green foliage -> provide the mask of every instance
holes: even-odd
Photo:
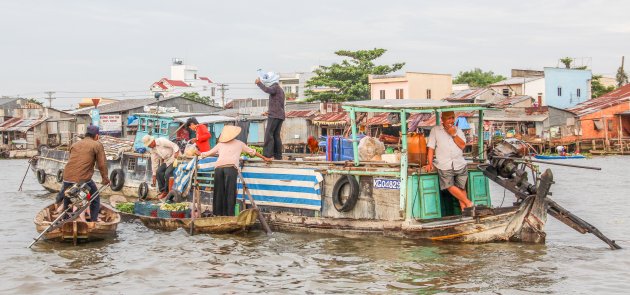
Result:
[[[40,101],[34,98],[28,98],[27,101],[31,103],[37,104],[38,105],[43,106],[43,103]]]
[[[163,203],[160,205],[160,209],[162,210],[169,211],[183,211],[187,209],[188,209],[189,205],[188,203],[170,203],[172,204],[167,203]]]
[[[560,61],[561,62],[565,65],[565,68],[570,69],[571,67],[571,63],[573,62],[573,58],[567,57],[563,57],[565,58],[561,58]]]
[[[115,207],[116,207],[117,210],[124,213],[128,213],[133,214],[134,212],[134,203],[132,202],[123,202],[121,203],[117,203]]]
[[[610,86],[606,87],[607,86],[602,85],[599,79],[603,77],[600,75],[593,75],[591,83],[592,93],[592,98],[595,98],[614,90],[615,88],[614,86]]]
[[[260,154],[264,153],[263,152],[263,147],[253,146],[250,145],[249,147],[255,150]],[[241,156],[252,157],[249,154],[245,153],[241,153]]]
[[[190,100],[209,105],[213,105],[211,98],[212,97],[206,96],[201,96],[199,93],[195,92],[185,92],[180,96]]]
[[[623,86],[628,83],[628,76],[626,72],[624,71],[623,67],[619,67],[616,76],[616,80],[618,84],[618,88],[619,87]]]
[[[349,58],[339,63],[334,63],[329,66],[321,66],[313,72],[317,74],[307,82],[306,86],[310,88],[306,92],[309,101],[335,102],[339,102],[370,99],[370,89],[368,81],[368,75],[385,75],[402,69],[405,63],[397,63],[390,65],[375,65],[373,61],[383,55],[387,49],[376,48],[371,50],[360,50],[356,51],[340,50],[335,52],[336,55]]]
[[[459,73],[453,82],[453,84],[467,84],[472,87],[485,87],[489,85],[506,79],[503,75],[496,75],[491,71],[485,72],[478,68],[469,71],[459,72]]]

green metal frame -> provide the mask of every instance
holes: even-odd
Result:
[[[483,111],[492,109],[493,108],[483,106],[445,107],[441,107],[429,108],[425,107],[417,109],[411,108],[392,108],[370,107],[364,107],[345,105],[341,107],[350,113],[354,161],[353,159],[354,166],[359,166],[360,162],[359,160],[358,151],[356,112],[362,112],[375,113],[380,112],[399,113],[401,119],[402,147],[401,151],[400,172],[349,171],[343,170],[328,170],[327,172],[333,174],[342,174],[359,176],[360,175],[366,175],[370,176],[374,175],[393,176],[400,177],[400,210],[406,213],[407,195],[408,169],[407,140],[407,115],[413,113],[435,113],[437,117],[443,111],[479,111],[478,138],[478,155],[479,161],[483,161],[484,157],[483,152]],[[436,120],[436,124],[439,124],[439,116]],[[407,213],[402,216],[408,216]]]

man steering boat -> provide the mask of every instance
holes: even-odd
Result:
[[[63,184],[56,198],[56,203],[63,201],[62,211],[70,205],[70,199],[65,196],[65,191],[76,183],[80,183],[84,182],[89,186],[91,195],[95,195],[98,189],[92,179],[95,163],[101,175],[101,184],[106,185],[110,183],[106,161],[105,153],[103,145],[98,141],[99,137],[99,126],[91,125],[87,127],[86,133],[84,138],[70,147],[69,152],[69,159],[63,171]],[[94,222],[98,221],[98,216],[100,209],[100,196],[96,196],[90,205],[90,221]]]

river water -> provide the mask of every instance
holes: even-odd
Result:
[[[16,192],[28,162],[24,160],[0,160],[0,194],[2,202],[0,209],[0,294],[149,294],[282,293],[301,294],[324,293],[394,293],[561,294],[627,294],[630,287],[630,204],[630,156],[562,161],[566,163],[603,167],[602,171],[586,170],[551,166],[557,183],[552,187],[553,199],[618,242],[624,249],[613,252],[601,241],[590,235],[581,235],[549,216],[546,245],[499,243],[474,245],[421,242],[387,238],[349,239],[326,235],[275,233],[269,237],[259,232],[220,236],[201,235],[189,236],[183,231],[165,232],[150,230],[137,223],[120,223],[116,240],[74,246],[40,241],[31,249],[25,248],[37,234],[32,219],[38,211],[55,198],[42,189],[30,171],[22,192]],[[508,204],[514,201],[514,196],[493,185],[493,205]]]

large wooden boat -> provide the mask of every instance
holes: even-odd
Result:
[[[95,222],[76,220],[64,223],[61,227],[44,234],[43,238],[47,240],[60,241],[69,241],[74,243],[100,240],[112,238],[116,236],[117,227],[121,220],[120,215],[112,208],[105,204],[101,204],[101,209],[99,215],[101,221]],[[34,222],[38,233],[41,233],[49,227],[53,220],[57,218],[59,213],[56,213],[56,204],[51,204],[42,209],[34,218]]]
[[[130,140],[106,136],[101,136],[99,140],[104,146],[106,152],[109,177],[112,182],[111,187],[103,191],[101,195],[106,197],[112,195],[123,195],[130,198],[154,199],[157,195],[156,187],[151,186],[152,172],[150,157],[149,153],[139,153],[147,150],[142,144],[142,137],[149,134],[157,138],[167,138],[176,142],[183,148],[190,135],[180,127],[191,117],[196,117],[201,124],[206,124],[213,132],[212,140],[216,141],[215,133],[221,130],[224,124],[233,124],[235,119],[230,117],[215,115],[175,112],[168,113],[148,113],[136,114],[138,128],[134,140]],[[40,184],[49,191],[57,192],[61,189],[63,170],[69,157],[67,147],[49,148],[43,145],[39,150],[39,154],[34,160],[31,168]],[[98,182],[102,179],[99,171],[95,170],[92,180]]]

